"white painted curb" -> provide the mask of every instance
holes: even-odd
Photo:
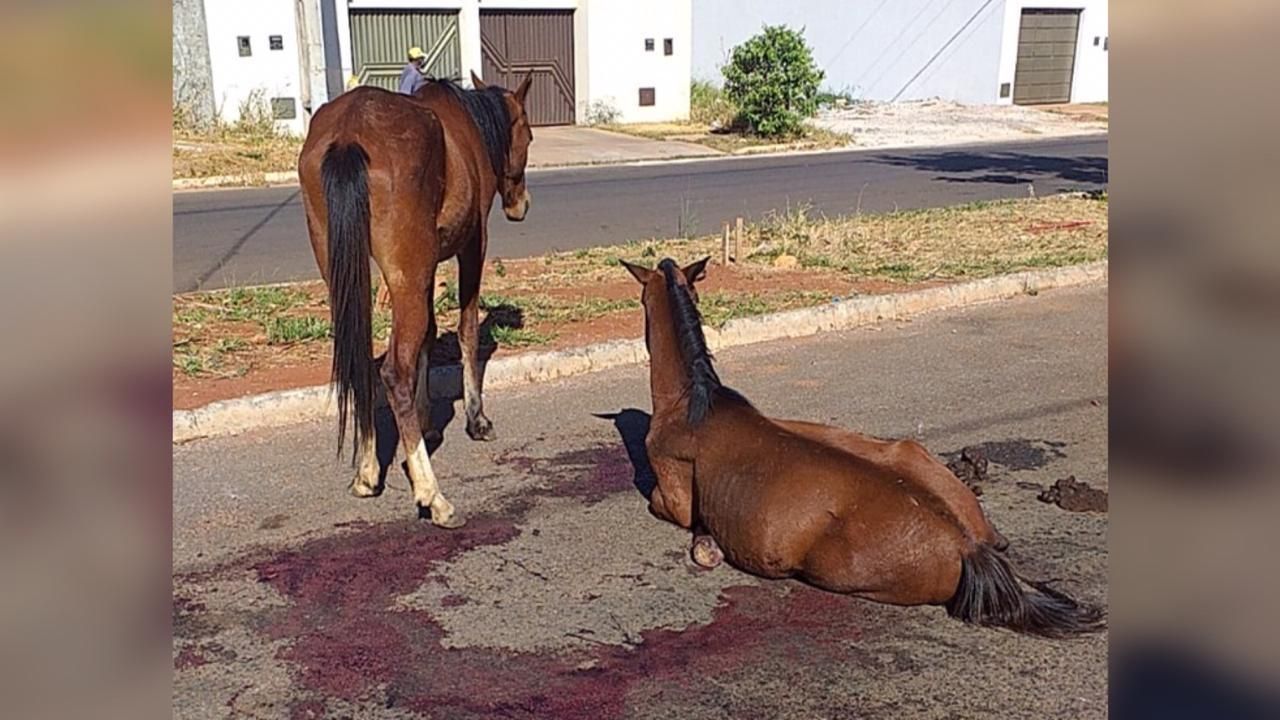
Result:
[[[903,293],[855,297],[821,306],[729,321],[722,329],[705,328],[708,344],[713,350],[785,338],[796,338],[947,309],[1008,298],[1031,292],[1086,284],[1107,279],[1108,262],[1101,261],[1084,265],[1024,272]],[[229,435],[248,430],[288,425],[336,414],[328,385],[267,393],[212,403],[192,410],[178,410],[173,412],[173,442],[179,443],[202,438]],[[643,339],[629,339],[559,351],[527,353],[491,360],[484,369],[485,387],[493,389],[547,381],[648,360]],[[432,395],[458,396],[461,387],[460,370],[456,365],[431,369]]]
[[[298,175],[296,171],[280,171],[278,172],[259,172],[230,175],[213,176],[198,178],[180,178],[172,180],[172,187],[173,191],[227,187],[235,187],[248,188],[275,185],[285,185],[298,184]]]

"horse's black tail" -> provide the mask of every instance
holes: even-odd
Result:
[[[949,614],[968,623],[1006,627],[1018,632],[1052,638],[1068,637],[1105,629],[1105,619],[1100,608],[1083,605],[1045,584],[1019,578],[1007,560],[985,543],[963,557],[961,576],[956,592],[946,605]]]
[[[370,240],[370,208],[367,175],[368,155],[359,144],[335,145],[328,147],[323,160],[322,173],[327,211],[329,299],[334,342],[333,349],[332,381],[336,387],[339,419],[338,452],[340,456],[345,437],[350,402],[354,402],[355,447],[359,447],[363,439],[373,435],[375,376],[372,359]]]

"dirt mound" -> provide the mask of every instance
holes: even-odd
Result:
[[[1079,482],[1073,475],[1058,480],[1049,488],[1039,494],[1038,499],[1043,502],[1055,504],[1061,508],[1073,512],[1108,512],[1108,493],[1104,490],[1090,487],[1087,483]]]
[[[988,467],[989,463],[983,450],[975,446],[963,448],[958,456],[947,463],[948,469],[969,488],[977,496],[981,496],[982,492],[981,484],[989,481]]]

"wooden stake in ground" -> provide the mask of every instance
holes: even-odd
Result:
[[[722,245],[722,264],[727,266],[730,261],[730,224],[726,221],[723,226]]]
[[[386,282],[383,279],[379,284],[376,297],[375,306],[380,309],[390,309],[390,299],[388,287]]]
[[[742,249],[744,237],[744,219],[741,217],[737,217],[733,247],[733,255],[735,262],[741,262],[743,258]]]

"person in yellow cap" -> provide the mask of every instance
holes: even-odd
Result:
[[[416,90],[428,81],[424,73],[427,60],[426,56],[421,48],[416,46],[409,49],[408,54],[408,62],[403,70],[399,80],[398,90],[400,93],[412,95]]]

